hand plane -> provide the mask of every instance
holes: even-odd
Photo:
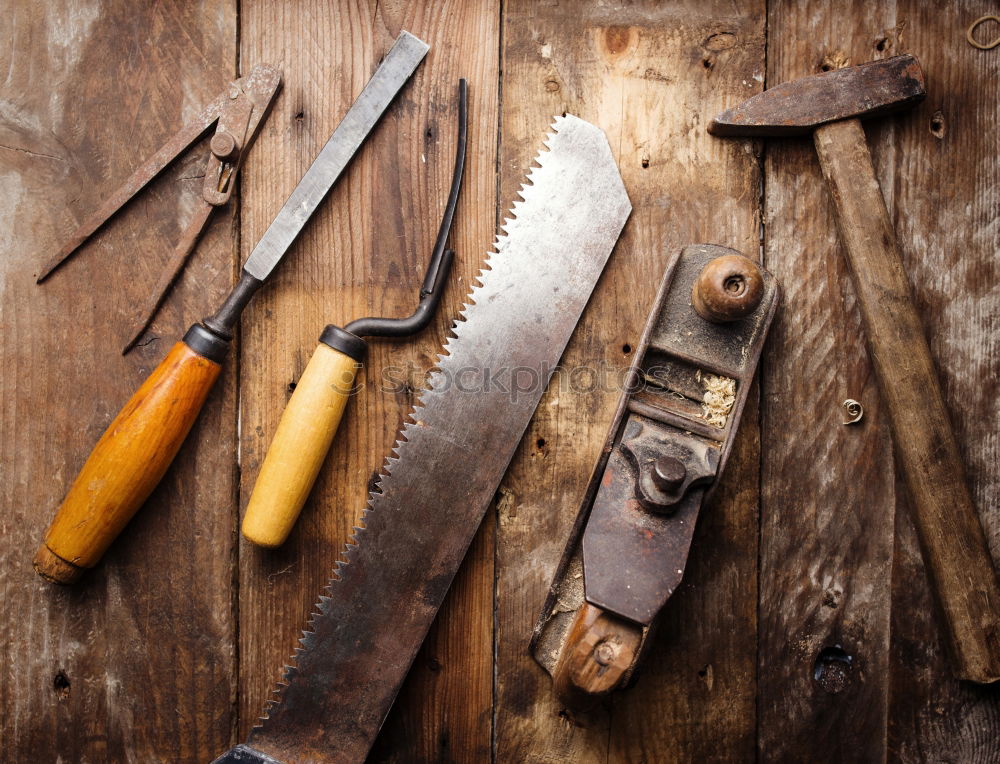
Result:
[[[780,296],[774,277],[740,254],[719,245],[691,245],[672,256],[639,344],[602,453],[594,469],[567,546],[532,636],[531,651],[538,663],[552,675],[556,694],[569,707],[583,711],[608,693],[630,683],[646,647],[657,616],[681,582],[698,515],[726,464],[761,351]]]

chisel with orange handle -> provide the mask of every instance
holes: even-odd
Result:
[[[276,267],[391,102],[427,54],[427,44],[403,31],[255,248],[245,264],[239,282],[214,316],[192,326],[114,419],[96,445],[62,503],[34,560],[35,569],[42,577],[53,582],[67,584],[76,581],[87,568],[93,567],[162,478],[193,424],[219,372],[242,310]]]
[[[248,540],[262,547],[278,547],[287,539],[307,499],[332,443],[354,384],[356,374],[367,351],[366,337],[402,338],[416,334],[428,325],[437,307],[453,260],[453,252],[445,247],[457,204],[463,174],[467,132],[467,85],[465,79],[459,81],[458,134],[452,184],[416,312],[406,319],[368,318],[358,319],[341,328],[331,324],[323,331],[316,349],[298,382],[280,421],[260,471],[243,520],[242,533]]]

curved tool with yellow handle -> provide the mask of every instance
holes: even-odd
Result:
[[[427,54],[427,44],[403,31],[245,262],[239,280],[217,312],[192,327],[114,419],[91,454],[63,502],[33,563],[40,576],[55,583],[71,584],[95,564],[165,474],[204,403],[226,355],[242,311],[284,256],[397,94]]]
[[[328,324],[320,338],[320,342],[288,402],[262,466],[248,504],[241,531],[249,541],[263,547],[278,547],[287,539],[313,486],[331,445],[353,386],[356,373],[366,353],[367,344],[363,337],[408,337],[428,326],[439,301],[453,260],[453,251],[444,247],[454,215],[463,175],[467,127],[467,86],[464,79],[459,82],[458,139],[452,186],[426,276],[420,292],[420,302],[413,315],[405,319],[363,318],[348,324],[343,328]]]
[[[285,540],[310,491],[332,442],[353,386],[360,360],[320,342],[303,373],[283,414],[254,488],[242,527],[243,534],[254,543],[266,547],[278,546]]]

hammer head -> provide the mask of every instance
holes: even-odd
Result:
[[[777,85],[718,115],[707,128],[710,133],[721,136],[774,136],[806,133],[821,125],[843,119],[869,117],[901,109],[922,100],[926,94],[923,74],[918,61],[910,54],[895,57],[822,73]]]

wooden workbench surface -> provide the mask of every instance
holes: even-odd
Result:
[[[0,642],[0,760],[15,762],[206,762],[248,734],[364,502],[367,488],[434,357],[553,114],[572,112],[606,130],[634,206],[632,217],[433,629],[376,744],[373,761],[976,761],[1000,761],[1000,691],[953,681],[915,537],[827,195],[810,138],[758,141],[713,138],[704,130],[713,114],[771,85],[842,64],[913,52],[926,70],[929,98],[914,110],[867,125],[868,136],[995,560],[1000,558],[1000,281],[998,277],[1000,178],[1000,51],[970,47],[964,30],[993,5],[988,2],[692,0],[681,2],[363,2],[205,0],[200,3],[65,2],[4,4],[0,57],[0,432]],[[614,385],[571,385],[571,369],[627,367],[669,251],[704,240],[759,256],[782,284],[783,300],[722,490],[702,517],[684,584],[672,600],[638,686],[587,718],[567,714],[552,698],[548,677],[527,654],[527,642],[618,396]],[[33,575],[30,561],[68,484],[115,413],[188,325],[214,309],[262,233],[401,28],[430,42],[430,55],[244,318],[233,356],[172,470],[100,564],[75,588],[55,588]],[[471,110],[466,180],[451,241],[458,259],[434,326],[409,343],[375,343],[320,480],[288,544],[263,552],[238,538],[239,519],[281,412],[324,324],[412,311],[450,183],[458,77],[470,82]],[[285,86],[245,166],[237,200],[219,214],[140,348],[124,358],[118,352],[134,306],[154,283],[199,194],[204,149],[177,163],[64,269],[39,288],[33,277],[77,222],[233,77],[260,62],[281,67]],[[822,656],[851,657],[846,676],[824,677]],[[862,424],[842,426],[847,398],[863,402]]]

